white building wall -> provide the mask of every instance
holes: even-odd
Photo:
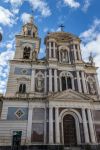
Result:
[[[8,121],[0,120],[0,146],[4,145],[5,146],[13,144],[12,143],[12,139],[13,131],[22,131],[22,133],[21,144],[24,145],[25,143],[26,137],[26,133],[27,121]]]

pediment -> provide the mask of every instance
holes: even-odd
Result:
[[[88,100],[93,100],[86,95],[82,93],[79,93],[70,89],[71,90],[67,90],[60,92],[59,92],[53,95],[49,96],[49,99],[60,100],[75,100],[73,101],[81,100],[79,101]]]

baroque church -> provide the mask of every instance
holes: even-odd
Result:
[[[32,146],[36,145],[45,146],[50,146],[57,150],[57,147],[64,146],[72,146],[91,145],[92,147],[95,145],[99,145],[100,141],[100,97],[99,84],[98,82],[95,64],[91,55],[88,62],[84,62],[82,58],[80,45],[81,39],[73,34],[62,31],[58,32],[48,32],[44,40],[45,47],[46,57],[38,60],[38,54],[40,50],[41,39],[38,35],[38,29],[34,22],[34,19],[31,15],[29,23],[25,24],[22,28],[21,33],[15,36],[16,40],[16,49],[14,59],[10,61],[10,70],[8,78],[7,88],[5,96],[0,95],[0,147],[15,145],[26,146]]]

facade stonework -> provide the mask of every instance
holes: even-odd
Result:
[[[11,145],[14,137],[14,134],[18,132],[21,133],[20,138],[20,144],[23,145],[45,144],[52,145],[56,144],[63,145],[75,145],[73,146],[88,144],[93,145],[100,144],[100,96],[99,85],[96,71],[97,69],[94,64],[92,56],[90,56],[88,64],[82,60],[80,45],[81,41],[77,36],[66,32],[58,32],[48,33],[44,41],[46,48],[46,57],[42,59],[38,59],[38,52],[39,54],[41,40],[38,36],[38,29],[31,17],[29,23],[25,24],[22,28],[22,32],[18,35],[16,35],[16,49],[14,59],[10,61],[10,70],[8,80],[7,88],[5,96],[0,95],[1,103],[0,107],[2,107],[0,113],[1,114],[0,121],[0,146]]]

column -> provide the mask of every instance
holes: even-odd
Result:
[[[82,92],[81,81],[80,80],[79,71],[77,71],[77,77],[78,89],[79,92]]]
[[[74,55],[75,62],[77,59],[76,52],[75,45],[73,45]]]
[[[82,81],[84,93],[87,93],[87,91],[85,79],[84,72],[81,73],[82,77]]]
[[[88,117],[89,127],[91,140],[92,143],[96,143],[94,130],[93,125],[93,123],[90,109],[87,110]]]
[[[31,82],[31,92],[35,92],[35,71],[36,70],[32,69]]]
[[[51,106],[49,109],[49,144],[53,144],[53,108]]]
[[[55,59],[56,57],[56,53],[55,42],[53,42],[53,55]]]
[[[59,52],[59,61],[61,64],[61,58],[60,49]]]
[[[28,113],[28,117],[27,130],[27,141],[25,142],[30,143],[31,143],[31,138],[32,124],[32,119],[33,109],[30,104],[29,106],[28,110],[29,108]]]
[[[44,126],[44,142],[46,145],[46,130],[47,126],[45,125],[47,125],[47,121],[45,120],[47,120],[46,116],[47,114],[46,113],[47,107],[45,103],[45,114],[44,119],[45,117]]]
[[[89,136],[87,123],[86,118],[85,109],[83,107],[82,112],[83,124],[84,131],[85,143],[89,143]]]
[[[68,51],[68,59],[69,65],[71,63],[70,58],[70,51]]]
[[[51,58],[51,42],[49,42],[49,58]]]
[[[49,92],[52,92],[52,69],[49,69]]]
[[[55,68],[54,73],[54,91],[57,92],[58,91],[57,86],[57,70]]]
[[[98,80],[97,75],[98,74],[94,75],[96,83],[97,90],[98,92],[99,97],[100,95],[100,90],[98,89],[100,89]]]
[[[80,46],[78,44],[78,52],[79,60],[81,60],[81,55],[80,50]]]
[[[47,91],[47,72],[45,70],[45,80],[44,83],[45,81],[44,90],[45,94]]]
[[[55,134],[56,140],[56,144],[59,144],[60,142],[60,134],[59,121],[59,113],[58,108],[55,108]]]

